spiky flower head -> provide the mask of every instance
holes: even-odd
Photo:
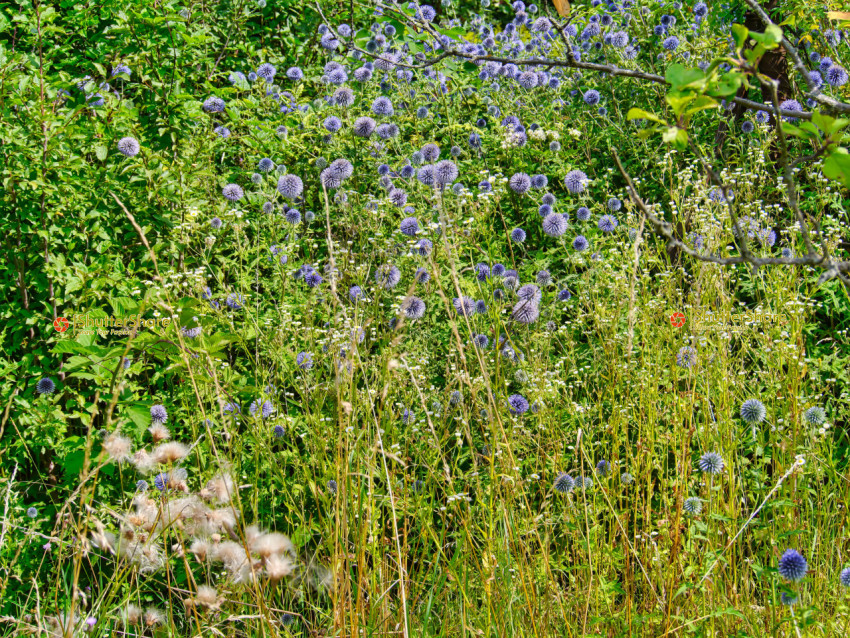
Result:
[[[554,212],[548,214],[544,219],[542,224],[544,232],[549,236],[554,237],[558,237],[564,234],[567,229],[567,222],[563,215]]]
[[[298,353],[296,357],[296,364],[300,369],[304,370],[308,370],[312,368],[314,364],[313,359],[312,353],[304,351]]]
[[[825,410],[817,405],[806,410],[804,414],[804,417],[807,423],[814,426],[820,426],[826,421],[826,415]]]
[[[380,286],[388,290],[394,288],[399,282],[401,277],[399,269],[395,266],[390,264],[385,264],[377,267],[375,274],[375,280]]]
[[[680,348],[677,354],[677,363],[680,367],[687,368],[691,368],[696,364],[697,358],[697,351],[692,347],[687,346]]]
[[[409,296],[402,303],[401,308],[407,319],[414,320],[419,319],[424,316],[426,310],[426,306],[423,300],[414,296]]]
[[[278,179],[277,190],[285,197],[291,200],[298,198],[303,193],[303,182],[298,176],[291,174],[285,174]]]
[[[139,153],[140,149],[139,142],[134,138],[129,136],[120,139],[117,144],[117,147],[120,152],[127,157],[134,157]]]
[[[575,481],[569,474],[561,472],[556,477],[553,484],[553,488],[560,493],[565,494],[570,492],[575,486]]]
[[[690,497],[684,501],[683,508],[688,514],[695,516],[700,514],[702,510],[702,501],[698,498],[694,497]]]
[[[516,193],[521,195],[529,191],[532,185],[530,177],[525,173],[520,172],[513,174],[509,180],[509,187]]]
[[[244,195],[243,189],[239,185],[231,183],[224,186],[222,193],[224,197],[230,201],[236,201],[241,200]]]
[[[510,413],[514,415],[521,415],[528,411],[529,407],[528,401],[520,394],[513,394],[508,397],[508,404]]]
[[[795,549],[787,549],[780,558],[778,564],[778,570],[781,576],[787,580],[792,581],[798,581],[805,577],[808,570],[808,564],[804,557]]]
[[[539,318],[540,312],[539,306],[533,299],[525,300],[520,299],[514,306],[512,310],[511,316],[513,320],[519,323],[527,325],[533,323]]]
[[[611,465],[609,461],[602,459],[597,463],[596,468],[597,473],[603,476],[608,476],[611,472]]]
[[[155,404],[150,409],[151,421],[155,424],[162,424],[166,423],[168,417],[166,408],[160,404]]]
[[[839,575],[839,581],[842,586],[846,587],[850,587],[850,567],[842,569]]]
[[[514,228],[511,232],[511,238],[513,242],[518,243],[522,243],[526,240],[526,235],[525,231],[521,228]]]
[[[766,409],[762,402],[757,399],[749,399],[744,401],[740,409],[740,416],[745,422],[752,425],[763,421],[766,416]]]
[[[717,452],[708,452],[703,454],[698,463],[699,469],[703,472],[711,474],[718,474],[723,471],[725,464],[722,457]]]
[[[36,385],[36,391],[40,394],[51,394],[56,390],[56,386],[52,379],[48,378],[41,378]]]

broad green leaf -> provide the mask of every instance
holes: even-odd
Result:
[[[660,123],[666,124],[666,122],[657,116],[644,110],[637,108],[631,108],[627,113],[627,119],[631,120],[640,119],[644,119],[655,122]]]
[[[689,88],[702,89],[705,84],[705,75],[702,70],[695,68],[688,68],[680,64],[672,64],[667,69],[665,75],[665,80],[672,86],[674,90],[681,90],[685,88]]]

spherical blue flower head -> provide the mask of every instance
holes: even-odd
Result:
[[[443,160],[438,162],[434,166],[434,179],[436,184],[441,185],[451,184],[453,182],[458,178],[459,174],[457,166],[451,160]]]
[[[166,408],[160,404],[155,404],[150,409],[150,414],[152,423],[157,424],[162,424],[166,423],[168,417]]]
[[[160,473],[155,476],[154,480],[154,484],[156,488],[162,492],[166,490],[169,480],[169,476],[165,473]]]
[[[489,278],[490,274],[490,267],[485,263],[477,263],[475,269],[476,267],[476,277],[478,281],[484,282]]]
[[[304,275],[304,281],[308,287],[313,288],[318,287],[323,281],[323,279],[319,273],[315,271],[312,271]]]
[[[138,141],[134,138],[129,136],[120,139],[117,144],[117,147],[120,153],[127,157],[135,157],[140,151],[140,146]]]
[[[56,386],[52,379],[48,378],[41,378],[36,385],[36,391],[40,394],[51,394],[56,390]]]
[[[483,193],[488,193],[492,191],[492,184],[487,180],[482,180],[478,185],[479,190]]]
[[[533,72],[528,71],[520,74],[517,80],[518,84],[523,88],[527,90],[530,90],[536,87],[538,83],[537,74]]]
[[[347,87],[342,87],[335,91],[332,97],[334,104],[346,108],[354,104],[355,98],[353,91]]]
[[[262,177],[263,176],[258,173],[253,173],[251,176],[250,181],[254,184],[258,184],[262,183]]]
[[[274,162],[269,158],[264,158],[259,161],[258,165],[258,169],[263,172],[268,172],[272,171],[275,167]]]
[[[611,197],[607,202],[607,207],[609,211],[615,212],[619,211],[622,207],[622,203],[617,197]]]
[[[740,416],[747,424],[755,424],[763,421],[766,416],[766,409],[763,403],[757,399],[747,399],[742,405],[740,409]]]
[[[304,351],[298,353],[296,357],[296,364],[300,369],[304,370],[308,370],[312,368],[314,364],[313,357],[312,353]]]
[[[396,266],[389,264],[385,264],[377,267],[375,274],[375,280],[382,288],[389,290],[395,287],[400,281],[400,271]]]
[[[669,51],[673,51],[678,48],[680,43],[679,39],[675,36],[670,36],[665,39],[662,43],[663,48]]]
[[[693,347],[685,346],[680,349],[677,354],[677,363],[680,367],[687,368],[691,368],[696,364],[697,358],[697,352]]]
[[[462,316],[470,317],[475,314],[475,301],[469,297],[465,296],[458,298],[453,298],[453,305],[457,313]]]
[[[401,417],[403,424],[409,424],[415,420],[415,415],[407,407],[403,409]]]
[[[376,115],[388,117],[394,115],[394,109],[390,100],[384,96],[380,96],[373,101],[372,106],[372,110]]]
[[[782,605],[788,606],[792,606],[798,603],[800,597],[796,594],[783,591],[780,594],[780,601]]]
[[[243,189],[239,185],[235,184],[227,184],[222,190],[223,196],[230,201],[237,201],[241,199],[244,195]]]
[[[275,425],[273,429],[273,436],[276,438],[282,438],[285,434],[285,430],[283,426],[279,425]]]
[[[553,212],[552,207],[546,204],[542,204],[538,209],[538,214],[544,218]]]
[[[414,296],[409,296],[401,303],[401,309],[407,319],[412,320],[416,320],[422,318],[424,315],[426,310],[426,306],[423,300]]]
[[[826,72],[833,64],[833,60],[829,57],[822,57],[819,62],[819,68],[822,72]]]
[[[569,493],[575,486],[575,480],[569,475],[562,472],[557,475],[553,483],[553,488],[558,492],[564,494]]]
[[[576,215],[577,219],[582,222],[585,222],[589,220],[591,216],[591,213],[589,209],[585,207],[581,207],[577,210]]]
[[[571,298],[571,292],[567,289],[563,289],[558,292],[557,300],[563,302],[569,301]]]
[[[268,63],[263,63],[256,71],[256,75],[264,80],[268,83],[272,82],[276,74],[276,68],[272,65]]]
[[[587,239],[582,235],[578,235],[573,241],[572,246],[575,250],[580,252],[585,250],[589,247],[589,243]]]
[[[845,587],[850,587],[850,567],[845,568],[840,572],[839,579],[840,584]]]
[[[473,337],[473,342],[477,348],[486,349],[489,345],[489,339],[486,335],[482,334],[478,334]]]
[[[206,99],[203,104],[203,108],[206,112],[211,113],[217,113],[225,111],[225,104],[224,100],[215,96],[213,96]]]
[[[702,472],[712,474],[718,474],[722,472],[725,466],[725,464],[721,456],[715,452],[708,452],[703,454],[698,463],[699,468]]]
[[[378,174],[382,176],[387,175],[390,173],[390,167],[386,164],[382,164],[380,165],[379,165],[377,170]]]
[[[806,410],[804,414],[804,418],[808,424],[815,426],[821,426],[826,420],[826,414],[824,409],[818,406],[814,406]]]
[[[369,117],[361,117],[354,121],[353,130],[358,137],[367,138],[373,133],[376,127],[376,121]]]
[[[320,44],[323,48],[327,50],[332,51],[338,48],[340,44],[339,40],[334,37],[332,33],[328,32],[323,35],[320,40]]]
[[[755,129],[755,125],[749,120],[745,120],[741,125],[741,131],[746,134],[752,133]]]
[[[537,302],[533,299],[524,300],[520,299],[514,306],[511,313],[512,320],[522,324],[528,325],[535,322],[539,318],[540,310]]]
[[[292,208],[287,210],[285,214],[285,218],[287,222],[294,225],[300,223],[301,219],[301,213],[296,209]]]
[[[825,74],[825,80],[830,86],[837,87],[845,85],[848,81],[848,74],[845,68],[835,65],[829,67]]]
[[[587,183],[590,181],[587,176],[582,170],[572,170],[565,176],[564,180],[566,188],[573,194],[579,194],[585,191]]]
[[[522,395],[516,394],[508,396],[508,405],[510,413],[514,415],[521,415],[528,411],[529,407],[529,403]]]
[[[546,175],[540,174],[535,174],[531,179],[531,187],[535,189],[542,189],[546,187],[548,183],[548,179]]]
[[[126,369],[124,370],[129,369],[132,363],[131,359],[127,357],[124,357],[122,361],[123,368]]]
[[[417,283],[423,284],[427,283],[430,279],[430,275],[426,269],[419,267],[414,276]]]
[[[600,99],[600,95],[598,91],[594,89],[590,89],[584,93],[583,98],[584,102],[588,105],[593,106],[599,103]]]
[[[511,232],[511,240],[516,243],[523,243],[526,238],[526,232],[521,228],[514,228]]]
[[[438,145],[433,143],[427,143],[421,148],[420,152],[426,162],[435,162],[439,157],[440,153],[440,149]]]
[[[136,490],[140,492],[144,492],[148,490],[149,486],[148,482],[142,479],[139,479],[136,483]]]
[[[556,213],[549,213],[543,220],[543,231],[549,236],[554,237],[558,237],[562,235],[566,232],[568,225],[566,220],[563,215]]]
[[[787,580],[792,581],[798,581],[805,577],[808,570],[807,560],[796,550],[788,548],[780,558],[778,564],[778,570],[781,576]]]
[[[31,507],[27,509],[26,513],[27,517],[31,518],[35,518],[38,514],[38,512],[36,508],[35,507]]]
[[[618,225],[618,221],[613,216],[605,214],[601,217],[598,223],[598,228],[604,232],[609,233],[614,231]]]
[[[699,18],[704,18],[708,13],[709,9],[705,2],[699,2],[694,6],[693,11],[694,15]]]
[[[593,485],[593,479],[590,477],[577,477],[575,481],[575,486],[580,489],[587,490],[592,489]]]
[[[792,111],[799,112],[803,112],[802,105],[797,101],[792,99],[788,99],[780,103],[779,105],[782,110]],[[789,117],[782,118],[786,121],[791,122],[796,122],[799,118],[787,116]]]
[[[400,225],[400,231],[404,234],[411,237],[416,235],[419,230],[419,226],[418,221],[415,217],[410,217],[403,219]]]
[[[475,310],[476,314],[485,314],[489,311],[486,304],[483,300],[477,300],[475,303]]]
[[[608,461],[603,459],[598,462],[596,466],[596,472],[602,476],[608,476],[611,472],[611,465]]]
[[[422,256],[428,256],[431,252],[433,248],[433,243],[429,240],[424,238],[419,240],[416,245],[415,252]]]
[[[702,501],[698,498],[694,497],[690,497],[684,501],[683,505],[683,509],[689,514],[693,516],[699,515],[702,510]]]
[[[334,116],[329,116],[324,120],[323,125],[325,129],[332,133],[339,131],[342,126],[342,122],[338,117]]]
[[[291,200],[298,198],[303,192],[303,182],[298,176],[291,174],[285,174],[278,179],[277,190],[285,197]]]
[[[242,308],[244,301],[244,297],[239,293],[232,293],[227,296],[225,301],[226,305],[233,310],[238,310]]]
[[[288,134],[288,130],[286,126],[282,125],[281,125],[276,128],[276,134],[278,137],[285,138]]]
[[[521,172],[513,174],[509,180],[509,187],[518,194],[522,195],[530,190],[531,186],[531,178],[526,174]]]

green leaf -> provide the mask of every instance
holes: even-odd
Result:
[[[150,405],[143,403],[135,403],[129,405],[126,410],[126,416],[136,425],[137,433],[141,435],[150,424],[151,422],[150,409]]]
[[[736,51],[740,54],[746,42],[746,40],[749,34],[749,30],[741,24],[733,24],[731,27],[736,46]]]
[[[667,68],[665,75],[665,80],[677,91],[686,88],[702,89],[705,84],[706,80],[704,72],[697,68],[688,68],[680,64],[673,64]]]
[[[108,151],[105,145],[97,145],[95,148],[95,153],[97,157],[100,161],[104,161],[108,155]]]
[[[824,175],[833,180],[839,181],[850,189],[850,155],[845,148],[837,148],[824,160],[823,171]]]
[[[666,124],[666,122],[657,116],[644,110],[637,108],[630,108],[627,114],[627,119],[631,120],[640,119],[644,119],[655,122],[659,123]]]

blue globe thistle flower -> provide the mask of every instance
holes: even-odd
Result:
[[[136,490],[140,492],[144,492],[148,490],[149,486],[148,482],[143,479],[139,479],[136,483]]]
[[[797,112],[803,112],[803,108],[801,104],[797,101],[792,99],[782,101],[779,105],[782,110],[792,111]],[[794,122],[798,121],[798,118],[789,116],[782,118],[786,121],[790,122]]]
[[[255,184],[259,184],[262,183],[262,177],[263,176],[258,173],[253,173],[251,176],[250,181]]]
[[[553,488],[558,492],[564,494],[569,493],[575,486],[575,480],[568,474],[561,472],[556,477],[553,483]]]
[[[160,404],[155,404],[150,409],[151,422],[155,424],[162,424],[166,423],[168,417],[166,408]]]
[[[160,473],[155,476],[154,481],[155,486],[160,492],[164,492],[168,485],[169,478],[167,473]]]
[[[557,152],[561,150],[561,146],[560,142],[556,141],[552,141],[549,145],[549,149],[553,152]]]
[[[582,235],[578,235],[573,241],[572,245],[575,250],[580,252],[585,250],[589,247],[589,243],[587,239]]]
[[[404,234],[411,237],[416,235],[419,230],[419,226],[418,221],[415,217],[408,217],[403,219],[400,225],[400,231]]]
[[[274,162],[269,158],[264,158],[259,161],[258,165],[258,169],[263,172],[268,172],[272,171],[275,167]]]
[[[463,152],[461,148],[457,146],[452,146],[450,150],[450,154],[454,157],[459,157],[462,153]]]
[[[457,313],[462,316],[470,317],[475,314],[475,301],[469,297],[465,296],[458,298],[454,298],[452,303],[455,308]]]
[[[563,215],[556,213],[550,213],[543,219],[543,229],[546,234],[553,237],[558,237],[562,235],[566,232],[568,225],[566,220]]]
[[[766,416],[766,409],[763,403],[756,399],[747,399],[742,405],[740,409],[740,416],[745,422],[752,425],[763,421]]]
[[[263,63],[256,71],[257,77],[263,78],[267,83],[271,83],[276,75],[276,68],[272,65],[268,63]]]
[[[815,426],[821,426],[826,420],[826,414],[824,409],[818,406],[814,406],[806,410],[804,414],[804,418],[808,424]]]
[[[274,412],[274,408],[271,402],[267,400],[263,401],[257,399],[252,402],[249,408],[249,413],[253,416],[259,414],[264,419],[269,418]]]
[[[514,228],[511,232],[511,238],[513,242],[522,244],[526,240],[526,235],[525,231],[521,228]]]
[[[416,272],[414,277],[417,283],[423,284],[427,283],[430,279],[430,275],[426,269],[422,268],[418,268]]]
[[[438,145],[434,143],[427,143],[421,148],[420,153],[426,162],[435,162],[439,157],[440,153],[440,149]]]
[[[138,141],[134,138],[129,136],[120,139],[117,144],[117,147],[120,153],[127,157],[135,157],[140,151],[140,146]]]
[[[367,138],[373,133],[376,127],[376,121],[369,117],[360,117],[353,123],[353,131],[358,137]]]
[[[552,283],[552,277],[550,272],[546,270],[542,270],[537,273],[535,278],[538,285],[541,286],[547,286]]]
[[[304,281],[308,287],[313,288],[317,287],[323,282],[323,278],[319,273],[314,270],[312,270],[304,276]]]
[[[230,201],[237,201],[241,199],[244,195],[244,191],[239,185],[230,183],[224,186],[222,193],[224,197]]]
[[[684,501],[683,505],[683,509],[689,514],[693,516],[699,515],[702,510],[702,502],[699,498],[693,497],[689,497]]]
[[[473,342],[477,348],[486,349],[489,345],[489,339],[486,335],[482,334],[478,334],[473,337]]]
[[[617,197],[611,197],[607,202],[606,206],[611,212],[615,212],[619,211],[622,207],[622,203]]]
[[[663,48],[669,51],[673,51],[677,49],[680,43],[679,39],[675,36],[670,36],[665,39],[662,43]]]
[[[590,210],[586,207],[581,207],[576,211],[576,216],[579,221],[585,222],[589,220],[591,216]]]
[[[598,462],[596,466],[596,472],[602,476],[608,476],[611,472],[611,463],[604,459]]]
[[[409,296],[401,303],[401,309],[407,319],[412,320],[416,320],[422,318],[424,315],[426,310],[426,306],[423,300],[414,296]]]
[[[204,101],[203,106],[203,110],[209,113],[217,113],[225,111],[225,103],[223,99],[213,96],[208,98]]]
[[[304,370],[308,370],[313,368],[314,362],[312,353],[304,351],[298,353],[296,357],[296,364],[300,369]]]
[[[37,393],[42,394],[51,394],[56,390],[56,386],[52,379],[48,378],[41,378],[36,385],[36,389]]]
[[[242,308],[244,303],[244,297],[239,293],[230,293],[226,298],[225,302],[228,307],[233,310],[238,310]]]
[[[301,213],[297,209],[291,208],[285,212],[285,218],[287,222],[294,225],[300,223],[301,219]]]
[[[38,511],[35,507],[31,507],[26,510],[26,515],[30,518],[34,518],[38,515]]]
[[[282,438],[285,434],[285,430],[283,426],[281,425],[275,425],[273,429],[273,436],[276,438]]]
[[[592,477],[577,477],[575,480],[575,487],[584,490],[592,489],[594,483]]]
[[[542,298],[542,293],[536,285],[532,284],[525,284],[517,290],[517,295],[519,299],[526,301],[530,300],[538,304]]]
[[[469,135],[468,142],[470,148],[475,149],[480,149],[482,145],[482,141],[480,135],[474,132]]]
[[[741,131],[746,134],[752,133],[755,129],[755,125],[749,120],[745,120],[741,125]]]
[[[573,194],[580,194],[584,191],[589,180],[587,176],[583,171],[577,170],[573,170],[566,175],[564,180],[566,188]]]
[[[202,333],[202,326],[196,326],[194,327],[181,327],[181,334],[185,337],[191,339],[195,339],[199,337]]]
[[[609,233],[614,231],[618,225],[618,221],[613,216],[605,214],[601,217],[598,223],[598,228],[604,232]]]
[[[433,243],[428,239],[423,238],[418,241],[415,247],[415,252],[422,256],[426,256],[430,254],[433,248]]]
[[[277,186],[277,190],[285,197],[291,200],[298,198],[303,192],[303,182],[298,176],[291,174],[280,176]]]
[[[820,58],[819,67],[822,72],[826,72],[827,70],[833,66],[833,60],[829,57]]]
[[[406,165],[401,168],[400,172],[401,178],[407,179],[411,178],[415,174],[415,170],[413,166],[409,164]]]
[[[837,87],[845,85],[848,81],[848,73],[844,68],[836,65],[832,65],[827,70],[825,74],[825,80],[830,86]]]
[[[113,69],[111,73],[111,77],[114,77],[120,74],[125,74],[129,76],[132,74],[131,69],[127,65],[118,63]]]
[[[486,314],[488,310],[486,303],[482,300],[477,300],[475,303],[475,312],[478,314]]]
[[[282,125],[281,125],[276,128],[276,134],[277,136],[282,138],[286,138],[288,134],[288,130],[286,126]]]
[[[500,277],[504,275],[506,270],[504,265],[500,263],[497,263],[493,265],[491,272],[492,276],[496,277]]]
[[[512,310],[511,317],[516,322],[527,325],[533,323],[539,318],[540,310],[538,304],[532,299],[524,300],[520,299],[514,306]]]
[[[599,103],[600,99],[600,95],[598,91],[594,89],[590,89],[584,93],[583,98],[584,102],[588,105],[593,106]]]
[[[806,559],[796,550],[788,548],[780,558],[778,564],[778,570],[781,576],[787,580],[792,581],[798,581],[804,578],[808,570],[808,565]]]
[[[449,184],[455,181],[459,174],[457,166],[451,160],[444,160],[437,162],[434,166],[434,178],[436,183],[442,185]]]
[[[563,289],[558,292],[557,296],[557,300],[563,302],[569,301],[571,298],[571,292],[567,289]]]
[[[485,263],[479,263],[475,265],[476,273],[476,279],[482,282],[486,281],[490,275],[490,270],[489,266]]]
[[[385,264],[377,267],[375,274],[375,281],[382,287],[387,290],[394,288],[400,281],[400,271],[396,266],[389,264]]]
[[[508,404],[510,413],[514,415],[521,415],[528,411],[529,407],[528,401],[520,394],[513,394],[508,397]]]
[[[620,479],[623,484],[628,485],[632,484],[634,481],[634,476],[627,472],[623,472],[625,473],[622,473]]]
[[[238,403],[234,402],[227,402],[223,405],[222,409],[224,413],[229,414],[236,415],[241,414],[241,408]]]
[[[132,363],[130,358],[126,357],[125,356],[122,360],[122,365],[125,370],[130,368]]]
[[[516,193],[521,195],[527,192],[532,187],[531,179],[527,174],[520,172],[512,175],[509,181],[509,187]]]
[[[492,184],[487,180],[482,180],[478,185],[479,190],[483,193],[488,193],[492,191]]]
[[[697,351],[692,347],[687,346],[680,348],[677,354],[677,363],[680,367],[687,368],[691,368],[696,364],[697,358]]]
[[[350,301],[355,302],[363,298],[363,293],[361,287],[354,285],[349,288],[348,295]]]
[[[394,109],[391,101],[387,97],[381,96],[372,101],[372,112],[379,116],[392,116],[394,113]]]
[[[698,463],[699,468],[702,472],[712,474],[718,474],[722,472],[725,466],[723,459],[717,452],[708,452],[703,454]]]
[[[704,18],[708,13],[708,7],[705,2],[700,1],[694,6],[693,11],[694,15],[699,18]]]
[[[230,138],[231,132],[227,127],[223,126],[217,126],[212,130],[215,134],[224,139]]]
[[[404,408],[402,415],[402,422],[406,425],[410,423],[415,420],[415,416],[409,408]]]
[[[839,579],[840,584],[845,587],[850,587],[850,567],[845,568],[840,572]]]
[[[795,593],[791,593],[783,591],[780,594],[780,601],[782,605],[792,606],[798,603],[799,599],[798,595]]]

